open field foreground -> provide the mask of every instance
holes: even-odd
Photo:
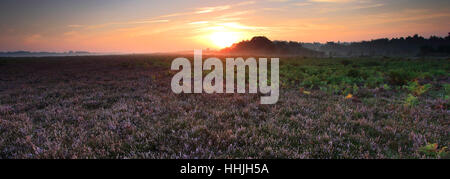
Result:
[[[450,138],[449,116],[450,68],[448,59],[397,59],[391,58],[317,59],[286,57],[280,59],[280,99],[276,105],[260,105],[260,94],[175,94],[171,91],[170,82],[175,72],[170,72],[170,63],[176,56],[125,55],[119,56],[25,58],[0,58],[0,158],[447,158]]]

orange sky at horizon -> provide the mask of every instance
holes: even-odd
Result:
[[[242,40],[247,40],[254,36],[265,36],[272,40],[280,40],[310,42],[345,41],[356,41],[407,36],[417,34],[427,37],[431,35],[446,36],[450,30],[450,13],[449,2],[442,0],[432,0],[427,3],[416,0],[399,0],[394,2],[389,0],[273,0],[247,1],[194,1],[186,2],[170,0],[164,3],[160,2],[133,0],[125,2],[113,0],[93,4],[81,0],[78,4],[65,4],[70,2],[58,2],[51,0],[44,0],[42,7],[38,5],[27,11],[16,1],[1,2],[2,14],[0,29],[0,51],[26,50],[31,51],[75,51],[138,53],[179,51],[203,48],[220,49]]]

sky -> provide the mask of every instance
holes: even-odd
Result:
[[[346,42],[407,36],[417,34],[427,37],[431,35],[446,36],[450,31],[450,1],[446,0],[246,0],[242,1],[234,0],[167,0],[161,1],[147,0],[8,0],[0,0],[0,51],[14,51],[19,50],[60,52],[72,50],[77,51],[131,53],[164,52],[190,50],[202,48],[220,49],[242,40],[247,40],[254,36],[265,36],[272,40],[279,40],[309,42],[318,42],[337,41]]]

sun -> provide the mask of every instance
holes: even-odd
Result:
[[[219,32],[214,32],[210,35],[210,39],[213,44],[218,47],[221,48],[229,47],[235,43],[239,40],[239,37],[237,33],[235,32],[228,32],[223,31]]]

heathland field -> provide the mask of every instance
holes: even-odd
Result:
[[[260,94],[174,94],[170,87],[171,78],[176,72],[170,70],[170,65],[175,56],[151,55],[125,55],[119,56],[16,58],[0,58],[0,158],[447,158],[450,138],[449,116],[450,76],[450,59],[353,58],[341,59],[335,58],[317,59],[297,57],[285,57],[280,59],[280,99],[276,105],[260,105]]]

